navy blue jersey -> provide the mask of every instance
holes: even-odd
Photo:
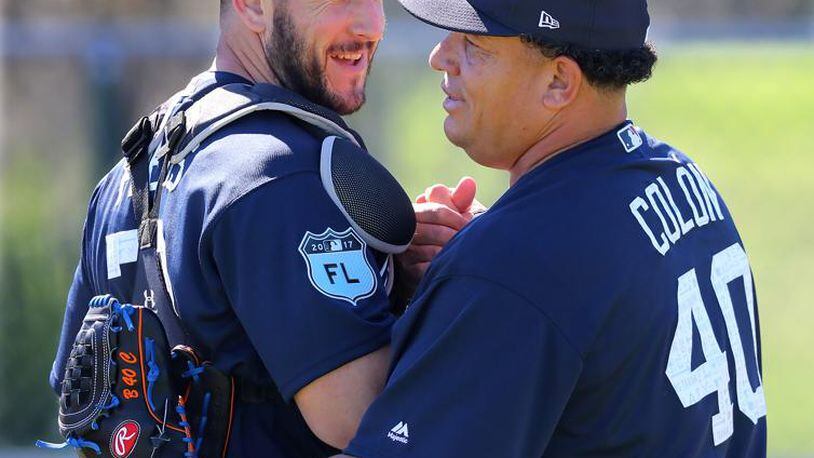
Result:
[[[159,250],[165,253],[169,289],[185,329],[215,366],[253,387],[277,386],[279,400],[237,402],[228,456],[304,457],[331,454],[331,450],[311,433],[291,399],[303,387],[326,373],[388,344],[393,321],[387,291],[392,281],[388,257],[368,247],[323,188],[319,173],[321,139],[287,114],[266,111],[249,115],[221,129],[170,171],[162,199]],[[82,255],[69,296],[59,351],[50,377],[56,388],[62,378],[66,356],[92,296],[109,293],[128,301],[133,293],[138,248],[136,227],[131,201],[129,176],[123,160],[100,182],[91,199],[82,246]],[[192,82],[201,88],[245,81],[233,75],[206,73]],[[154,159],[151,178],[157,180],[159,167]]]
[[[763,456],[766,449],[766,411],[761,380],[759,328],[752,276],[743,246],[728,209],[700,167],[683,154],[649,136],[628,122],[589,142],[555,156],[521,178],[496,204],[457,235],[433,262],[404,318],[394,326],[392,371],[384,393],[373,403],[347,453],[361,457],[415,457],[666,456]]]

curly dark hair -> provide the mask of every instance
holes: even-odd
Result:
[[[612,91],[622,89],[631,84],[645,81],[651,77],[653,69],[658,59],[655,49],[651,43],[646,43],[640,48],[621,50],[605,50],[591,49],[569,44],[558,44],[523,35],[520,40],[541,52],[545,57],[552,59],[561,56],[569,57],[577,63],[590,84],[598,88]]]

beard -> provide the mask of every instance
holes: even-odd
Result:
[[[366,101],[364,83],[349,96],[343,96],[329,89],[326,71],[314,49],[307,47],[306,42],[296,29],[292,19],[285,7],[275,8],[273,15],[273,30],[264,47],[267,60],[278,81],[282,86],[299,94],[314,103],[328,108],[343,116],[358,111]],[[350,42],[332,46],[327,52],[359,52],[367,47],[371,61],[375,50],[372,42]],[[369,64],[364,81],[371,68]]]

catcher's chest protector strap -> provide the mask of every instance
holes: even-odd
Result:
[[[326,109],[310,102],[294,93],[269,84],[250,85],[238,83],[234,83],[217,88],[209,92],[193,104],[186,110],[187,134],[179,146],[178,152],[173,155],[172,163],[180,163],[192,152],[196,150],[205,140],[222,128],[250,114],[262,111],[275,111],[285,113],[319,129],[326,135],[334,135],[344,138],[358,146],[363,147],[362,140],[354,133],[340,117]],[[164,154],[159,150],[159,158]]]
[[[187,133],[170,160],[174,164],[180,163],[217,131],[246,116],[261,111],[283,112],[305,123],[313,133],[323,139],[320,161],[321,180],[326,192],[354,229],[370,246],[384,253],[400,253],[407,249],[415,231],[415,218],[411,201],[396,179],[364,149],[363,142],[338,115],[291,92],[269,84],[251,85],[236,83],[214,89],[189,107],[186,111]],[[164,149],[156,153],[162,158]]]

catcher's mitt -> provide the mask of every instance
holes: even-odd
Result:
[[[59,431],[68,440],[61,444],[38,442],[38,446],[48,448],[76,447],[79,456],[128,457],[221,457],[225,455],[231,425],[234,385],[231,379],[208,364],[200,362],[194,351],[187,347],[177,346],[171,353],[164,329],[156,314],[149,308],[124,304],[109,295],[94,298],[73,346],[65,372],[60,399]]]

